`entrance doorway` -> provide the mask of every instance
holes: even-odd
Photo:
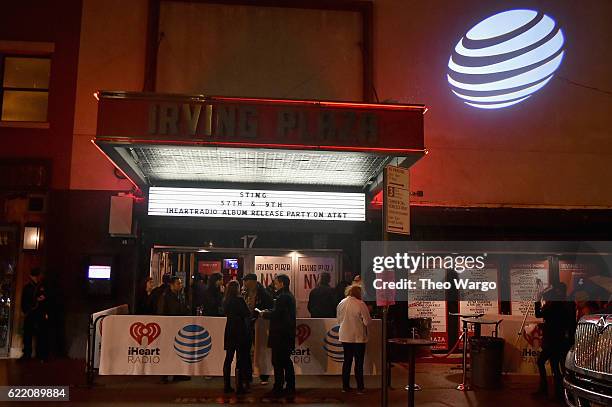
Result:
[[[342,251],[333,249],[316,249],[298,250],[292,249],[234,248],[212,248],[169,246],[154,246],[151,250],[150,274],[156,286],[161,284],[163,274],[175,275],[182,278],[185,283],[185,300],[194,314],[197,308],[198,292],[206,282],[211,274],[221,273],[225,283],[234,279],[241,281],[246,274],[256,274],[258,281],[265,287],[269,287],[277,274],[287,274],[291,281],[290,288],[296,299],[297,317],[310,317],[307,307],[310,292],[318,283],[322,273],[330,273],[332,285],[336,286],[342,279]]]

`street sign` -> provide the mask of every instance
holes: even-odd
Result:
[[[397,187],[402,189],[409,190],[409,171],[407,168],[392,166],[386,166],[387,174],[387,185],[390,186]]]
[[[389,166],[385,168],[386,173],[385,182],[386,199],[384,199],[385,227],[386,232],[400,234],[410,234],[410,217],[409,202],[410,198],[409,179],[409,170],[406,168]]]

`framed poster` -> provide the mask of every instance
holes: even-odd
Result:
[[[544,288],[549,285],[549,264],[548,260],[537,260],[535,261],[517,262],[510,265],[510,286],[511,314],[523,316],[527,314],[534,317],[534,298],[538,290],[538,279]]]

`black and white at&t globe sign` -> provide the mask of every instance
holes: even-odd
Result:
[[[538,11],[523,9],[515,9],[496,14],[485,19],[470,29],[457,44],[449,59],[447,76],[452,92],[471,106],[484,109],[495,109],[507,107],[521,102],[529,98],[549,82],[560,65],[564,55],[564,38],[562,30],[552,18]]]

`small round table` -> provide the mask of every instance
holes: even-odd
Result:
[[[424,346],[432,346],[437,343],[433,341],[424,339],[402,338],[394,338],[387,341],[391,343],[408,347],[409,364],[408,381],[408,407],[414,407],[415,387],[415,362],[416,348]]]
[[[467,317],[462,319],[462,323],[472,324],[474,327],[474,337],[481,337],[481,325],[495,325],[493,332],[493,337],[498,337],[499,324],[504,320],[500,320],[502,319],[496,320],[490,320],[478,318],[473,318]]]

